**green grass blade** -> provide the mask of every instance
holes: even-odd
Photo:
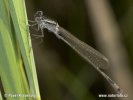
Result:
[[[22,79],[21,81],[21,76],[19,72],[19,69],[18,64],[16,59],[14,50],[12,42],[10,37],[9,32],[7,29],[7,28],[4,24],[0,18],[1,33],[0,31],[0,41],[1,45],[0,52],[1,54],[0,61],[2,65],[0,69],[0,73],[3,85],[5,92],[5,93],[9,94],[7,93],[21,93],[22,95],[23,91],[22,92],[23,88],[21,85],[20,86]]]
[[[40,98],[39,96],[39,92],[37,80],[35,66],[33,57],[31,49],[31,46],[26,44],[29,44],[29,41],[26,40],[30,40],[27,38],[29,38],[27,34],[28,34],[28,25],[25,15],[26,17],[26,14],[24,8],[25,8],[24,1],[22,0],[8,0],[10,4],[9,5],[10,10],[12,19],[13,19],[13,21],[16,33],[18,34],[16,34],[18,41],[18,42],[20,46],[21,51],[25,66],[29,82],[31,91],[31,93],[35,94],[39,97],[36,98]],[[22,9],[17,9],[20,8]],[[19,27],[20,26],[22,27]],[[32,60],[29,60],[30,59]]]
[[[28,94],[33,94],[37,96],[36,99],[36,100],[40,100],[40,96],[37,78],[34,60],[33,53],[31,47],[30,39],[27,25],[28,25],[27,20],[25,6],[24,0],[0,0],[0,41],[1,45],[0,52],[0,65],[1,63],[0,70],[0,74],[2,82],[2,83],[5,93]],[[31,98],[20,98],[17,100],[28,100]],[[14,100],[14,98],[9,98],[9,100]],[[27,73],[28,80],[26,79],[26,75]],[[24,68],[25,67],[26,72],[25,74]],[[29,82],[29,87],[28,85]]]
[[[1,90],[0,93],[0,100],[3,100],[1,93]]]

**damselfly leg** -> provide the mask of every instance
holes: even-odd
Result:
[[[40,39],[40,42],[36,44],[38,45],[42,43],[43,41],[44,34],[43,29],[39,28],[41,27],[38,25],[39,24],[34,21],[30,20],[27,20],[31,23],[33,23],[28,25],[29,26],[34,30],[31,31],[35,30],[35,31],[31,33],[33,34],[30,34],[33,41],[37,39]],[[39,33],[38,35],[38,31],[40,31],[41,30],[41,34]],[[35,27],[36,25],[37,27],[38,28]]]

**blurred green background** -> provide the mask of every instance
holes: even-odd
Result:
[[[92,66],[88,64],[79,56],[68,46],[63,42],[59,40],[51,33],[44,29],[44,40],[42,44],[37,45],[39,40],[33,40],[34,57],[36,62],[38,78],[41,96],[43,100],[106,100],[115,100],[113,99],[131,100],[132,97],[128,98],[99,98],[97,94],[106,94],[115,93],[112,88],[107,82]],[[87,13],[91,10],[86,3],[90,0],[26,0],[26,5],[27,9],[28,19],[34,20],[34,13],[39,10],[43,11],[45,15],[50,17],[58,22],[60,26],[64,27],[66,29],[81,40],[85,42],[101,52],[106,55],[99,47],[96,41],[93,25],[90,15],[92,13]],[[97,0],[98,2],[103,1],[107,1],[110,6],[114,15],[113,15],[118,26],[120,31],[120,42],[125,51],[127,58],[128,66],[126,66],[126,70],[129,70],[130,72],[129,84],[133,84],[131,79],[133,75],[133,43],[133,0]],[[105,72],[112,76],[110,69]],[[127,76],[115,81],[125,80]],[[128,86],[132,91],[133,87]],[[120,51],[117,49],[116,53]],[[32,28],[30,32],[33,32]],[[115,80],[114,75],[113,78]],[[129,90],[124,90],[127,91]]]

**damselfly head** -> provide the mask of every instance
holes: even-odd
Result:
[[[43,13],[42,11],[37,11],[34,16],[36,22],[40,22],[44,19],[43,16],[44,18]]]

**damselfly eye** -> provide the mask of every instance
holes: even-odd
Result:
[[[43,16],[43,12],[41,11],[37,11],[35,14],[35,15],[40,17]]]

